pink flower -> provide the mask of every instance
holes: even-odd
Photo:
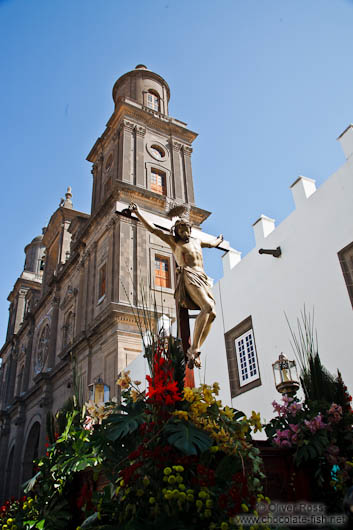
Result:
[[[317,432],[318,430],[325,429],[328,425],[323,422],[321,413],[318,414],[318,415],[311,420],[305,420],[304,422],[307,428],[313,433]]]
[[[301,403],[293,402],[288,408],[289,411],[291,415],[295,417],[298,411],[300,411],[302,409],[302,405]]]
[[[338,423],[342,418],[342,407],[334,403],[333,402],[328,412],[328,421],[331,423]]]

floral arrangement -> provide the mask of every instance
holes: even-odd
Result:
[[[351,406],[352,398],[349,394],[340,374],[335,382],[336,388],[336,402],[331,402],[306,400],[302,402],[295,398],[284,395],[280,404],[274,400],[272,404],[277,416],[268,423],[265,427],[266,434],[275,446],[282,448],[292,448],[294,461],[297,467],[305,465],[307,469],[311,469],[315,481],[313,494],[318,499],[325,502],[330,506],[339,505],[345,491],[352,482],[353,476],[353,467],[352,463],[353,453],[353,412]]]
[[[264,478],[259,450],[252,445],[251,432],[262,429],[259,414],[254,413],[247,419],[244,414],[222,404],[218,397],[219,384],[202,385],[198,388],[184,387],[185,371],[184,355],[178,339],[158,337],[146,353],[149,362],[151,374],[147,376],[147,387],[144,391],[140,381],[132,381],[129,372],[123,373],[117,382],[121,390],[121,404],[115,400],[106,404],[87,403],[82,410],[77,408],[66,414],[66,424],[61,432],[51,438],[46,455],[39,460],[37,474],[29,481],[26,492],[31,495],[30,508],[28,502],[10,503],[4,518],[1,514],[2,529],[76,530],[83,528],[132,530],[162,528],[166,530],[194,530],[201,528],[209,530],[229,530],[242,527],[236,516],[249,512],[256,516],[256,503],[264,498],[262,484]]]

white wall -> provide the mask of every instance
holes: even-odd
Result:
[[[203,369],[195,371],[195,383],[205,382],[211,384],[217,380],[221,385],[221,398],[224,404],[230,404],[248,414],[253,410],[260,411],[263,419],[269,420],[273,415],[271,402],[280,397],[274,386],[272,364],[282,351],[289,359],[294,357],[290,344],[290,333],[285,317],[285,312],[294,328],[304,304],[309,312],[314,308],[320,355],[325,366],[333,373],[339,368],[349,389],[353,392],[353,312],[337,254],[340,250],[353,241],[353,156],[349,156],[345,164],[316,191],[313,181],[303,177],[291,188],[297,208],[276,228],[265,237],[261,237],[261,224],[255,223],[256,247],[242,260],[238,254],[229,266],[229,256],[224,257],[224,276],[213,288],[217,306],[217,317],[202,350]],[[231,399],[225,345],[224,334],[251,315],[252,319],[262,385]],[[143,380],[148,369],[142,355],[130,365],[133,377]],[[258,253],[259,248],[275,248],[279,246],[283,252],[280,258]],[[265,216],[263,220],[268,226],[271,220]],[[353,141],[345,135],[340,141]],[[347,128],[347,134],[351,136],[352,128]]]
[[[213,287],[217,303],[217,318],[202,351],[202,359],[207,358],[206,381],[218,380],[222,384],[223,394],[230,399],[229,381],[226,360],[224,334],[248,317],[252,318],[262,385],[232,399],[233,406],[249,414],[253,408],[268,420],[273,416],[271,401],[280,397],[274,386],[272,364],[282,351],[289,359],[294,357],[290,344],[290,333],[285,317],[286,312],[293,329],[305,303],[307,311],[315,310],[315,321],[318,337],[320,356],[325,366],[333,373],[339,368],[349,389],[353,390],[353,318],[352,308],[337,254],[341,249],[353,241],[353,156],[316,191],[310,190],[309,197],[299,201],[295,211],[267,236],[261,240],[256,232],[256,247],[231,270],[226,265],[224,277]],[[258,253],[259,248],[273,249],[279,246],[283,252],[280,258]]]

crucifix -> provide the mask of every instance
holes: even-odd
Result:
[[[179,313],[179,321],[182,341],[188,367],[191,371],[194,367],[201,368],[201,347],[209,333],[212,323],[216,316],[215,309],[215,301],[211,289],[211,283],[204,270],[202,252],[202,247],[217,248],[223,241],[223,234],[209,242],[206,242],[191,236],[191,225],[187,220],[180,218],[173,225],[169,234],[149,223],[135,203],[130,203],[129,208],[138,218],[149,232],[155,235],[168,244],[172,251],[177,265],[176,273],[177,273],[175,296]],[[192,340],[190,345],[190,333],[188,315],[188,309],[200,311],[196,318]],[[168,217],[174,217],[177,209],[186,207],[179,206],[169,212]]]

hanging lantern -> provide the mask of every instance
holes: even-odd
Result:
[[[97,404],[100,403],[109,401],[110,394],[110,390],[108,385],[104,384],[104,383],[100,377],[96,380],[96,382],[90,385],[89,386],[89,400],[90,400]]]
[[[297,373],[296,364],[294,360],[288,360],[282,352],[279,356],[278,360],[274,363],[272,365],[274,376],[276,389],[282,394],[286,394],[290,396],[294,396],[299,388],[300,386]]]

